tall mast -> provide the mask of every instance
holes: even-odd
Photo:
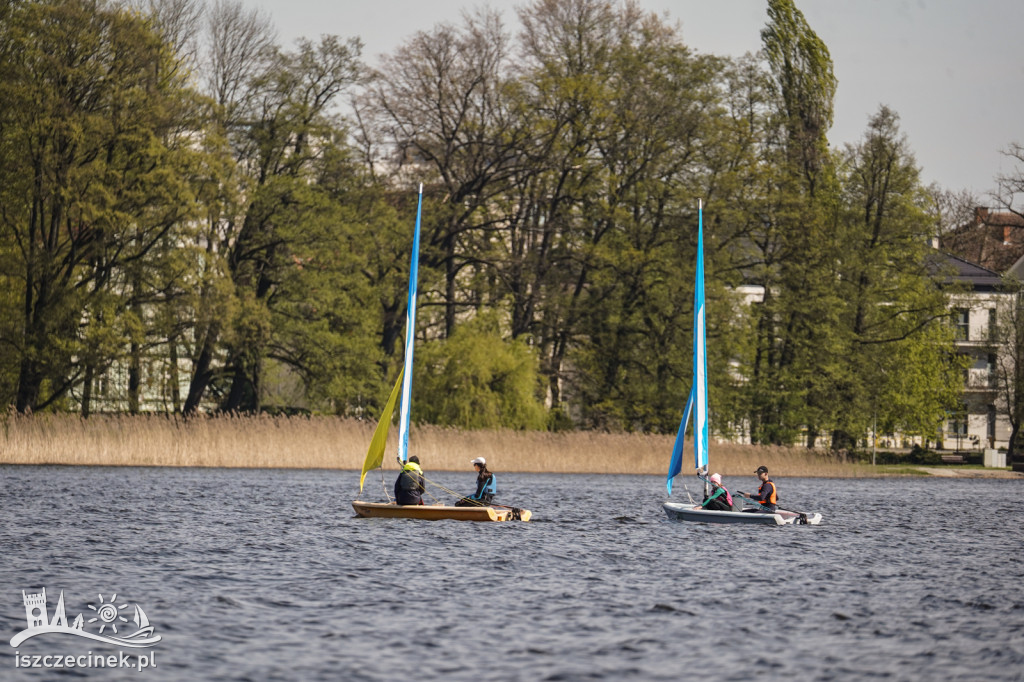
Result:
[[[408,440],[410,421],[412,372],[415,333],[418,268],[418,260],[420,237],[421,213],[423,193],[423,186],[420,182],[411,260],[407,305],[406,336],[404,362],[404,372],[401,395],[401,406],[399,430],[399,446],[398,457],[404,464],[408,459]]]
[[[697,469],[708,468],[708,396],[707,373],[705,307],[703,227],[702,222],[702,200],[699,200],[699,218],[694,307],[694,341],[693,370],[695,399],[694,410],[694,441],[695,465]]]

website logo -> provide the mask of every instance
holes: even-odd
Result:
[[[67,621],[63,589],[60,594],[52,619],[49,618],[46,591],[44,587],[40,593],[29,594],[22,592],[26,615],[27,627],[12,638],[9,644],[16,648],[29,639],[37,636],[53,634],[73,635],[122,647],[141,648],[152,647],[162,640],[161,636],[156,634],[143,609],[136,603],[133,608],[128,600],[119,600],[115,592],[107,600],[101,593],[95,602],[88,604],[89,612],[79,613],[70,626]]]

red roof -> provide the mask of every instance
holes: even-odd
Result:
[[[1024,255],[1024,218],[1012,212],[994,211],[980,207],[975,209],[975,215],[972,221],[957,228],[952,232],[940,238],[940,248],[949,253],[998,273],[1004,273]]]

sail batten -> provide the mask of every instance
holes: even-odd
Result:
[[[402,384],[400,421],[399,426],[399,444],[398,457],[403,462],[408,461],[408,440],[410,423],[413,357],[416,323],[416,312],[418,269],[418,259],[420,239],[421,214],[423,194],[422,182],[419,187],[416,218],[411,259],[407,306],[406,332],[404,362],[404,375]]]

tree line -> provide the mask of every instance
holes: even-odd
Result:
[[[676,27],[632,2],[605,0],[533,0],[520,8],[512,28],[487,9],[415,34],[372,69],[362,62],[360,40],[329,36],[281,47],[268,17],[233,0],[136,0],[13,0],[0,5],[0,398],[21,412],[75,409],[88,416],[119,376],[130,413],[156,395],[167,412],[247,411],[290,406],[343,415],[376,416],[400,367],[416,184],[425,183],[414,420],[467,427],[584,428],[673,432],[690,383],[697,197],[704,199],[712,425],[717,432],[761,442],[850,447],[870,429],[930,435],[955,404],[962,381],[940,275],[930,266],[928,241],[942,219],[941,191],[923,186],[896,112],[880,106],[858,143],[834,150],[828,142],[836,83],[829,52],[791,0],[768,0],[762,52],[736,59],[697,53],[683,42]]]

